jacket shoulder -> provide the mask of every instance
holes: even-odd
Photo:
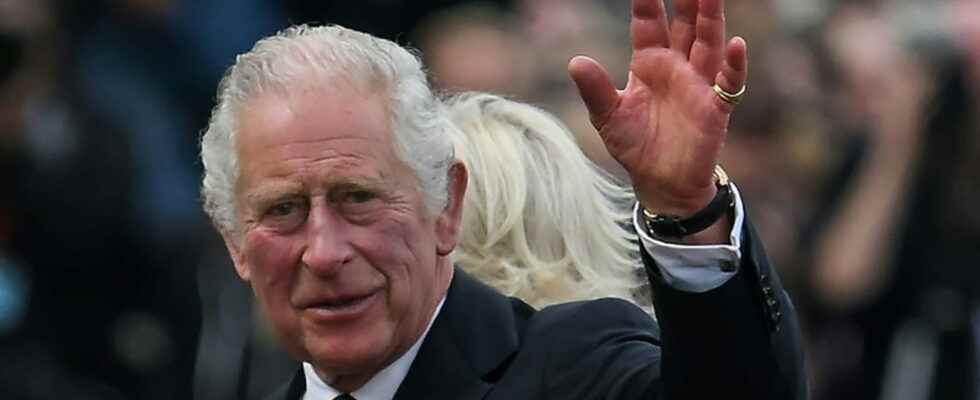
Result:
[[[554,305],[546,307],[534,314],[529,327],[530,333],[540,333],[545,330],[549,333],[559,335],[567,334],[571,336],[581,337],[589,333],[600,332],[611,329],[635,329],[654,333],[659,337],[659,328],[655,319],[634,304],[622,299],[614,298],[602,298],[594,300],[573,302]]]
[[[524,351],[535,353],[545,391],[561,398],[648,398],[659,390],[661,351],[660,332],[656,320],[634,304],[621,299],[605,298],[596,300],[568,303],[547,307],[537,312],[529,322],[523,345]]]

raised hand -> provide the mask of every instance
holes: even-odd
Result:
[[[572,59],[568,68],[590,113],[591,120],[601,136],[610,154],[619,161],[631,176],[638,200],[647,209],[664,214],[680,216],[692,215],[709,203],[717,192],[712,175],[725,139],[733,105],[725,100],[712,88],[716,83],[725,93],[736,94],[743,88],[747,75],[747,48],[743,39],[737,37],[726,42],[724,8],[724,0],[674,0],[676,14],[669,22],[663,0],[633,0],[631,31],[633,50],[628,83],[624,90],[617,90],[611,82],[608,72],[595,60],[582,56]]]

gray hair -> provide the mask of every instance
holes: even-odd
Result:
[[[299,24],[259,41],[249,52],[239,55],[219,85],[216,104],[201,142],[201,157],[204,167],[202,190],[205,211],[222,234],[239,234],[235,214],[235,186],[239,176],[239,163],[236,145],[238,113],[247,101],[267,92],[286,94],[291,90],[310,86],[346,83],[384,96],[390,117],[394,147],[398,158],[413,170],[418,180],[418,188],[426,197],[426,209],[433,215],[445,206],[447,199],[448,170],[454,158],[453,146],[447,132],[455,128],[445,114],[443,107],[430,88],[418,56],[412,52],[390,41],[338,26],[309,26]]]
[[[536,107],[484,93],[467,93],[450,100],[451,117],[460,129],[455,131],[456,151],[470,171],[470,184],[465,196],[459,244],[453,254],[460,267],[507,295],[516,296],[537,307],[566,302],[604,297],[617,297],[632,301],[652,314],[649,286],[636,247],[637,236],[624,228],[631,222],[632,189],[615,181],[586,157],[571,133],[556,117]]]

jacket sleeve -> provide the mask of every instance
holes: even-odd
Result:
[[[741,267],[737,275],[721,286],[705,293],[689,293],[673,289],[661,280],[656,263],[640,245],[642,257],[653,288],[655,309],[661,331],[662,349],[661,378],[663,397],[667,399],[741,398],[750,399],[806,399],[807,393],[799,325],[794,307],[766,256],[759,237],[747,218],[743,230]]]

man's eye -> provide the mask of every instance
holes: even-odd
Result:
[[[346,200],[353,203],[365,203],[372,200],[376,198],[375,194],[371,192],[365,191],[352,191],[346,196]]]
[[[351,190],[340,194],[336,203],[337,209],[351,221],[355,223],[364,223],[368,222],[378,209],[381,204],[381,198],[378,193],[367,190]]]
[[[287,201],[281,203],[277,203],[268,208],[263,215],[262,221],[262,225],[280,232],[289,232],[294,230],[303,224],[307,217],[308,211],[307,203],[301,200]]]
[[[282,203],[272,206],[267,212],[268,215],[273,216],[285,216],[290,214],[296,210],[297,206],[296,204],[291,202]]]

